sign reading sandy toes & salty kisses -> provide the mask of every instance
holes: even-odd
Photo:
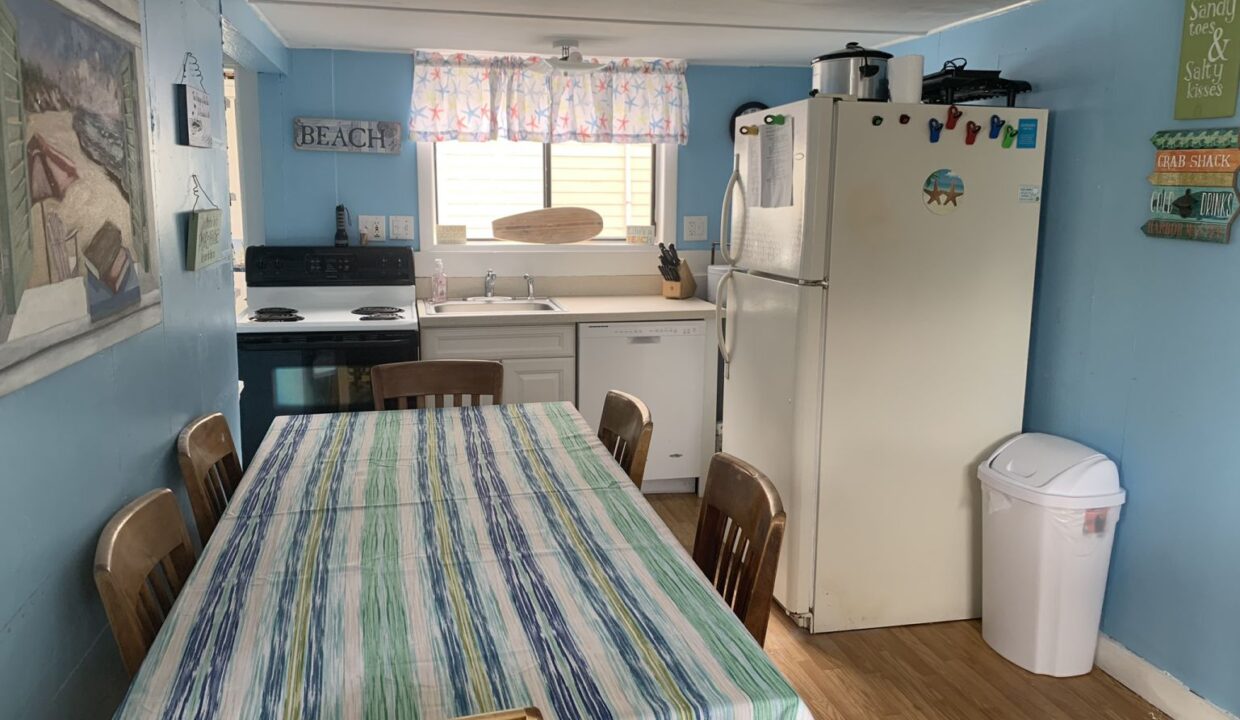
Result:
[[[1175,119],[1186,119],[1230,117],[1236,112],[1237,84],[1240,79],[1240,48],[1236,45],[1240,37],[1240,14],[1237,7],[1240,0],[1186,0],[1179,65],[1175,113]]]
[[[294,119],[294,144],[297,149],[321,151],[352,152],[378,154],[398,154],[401,149],[401,123],[392,121],[346,120],[322,118],[305,118],[299,117]]]

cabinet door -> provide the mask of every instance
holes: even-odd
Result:
[[[503,361],[504,369],[504,380],[503,395],[505,403],[525,403],[536,402],[575,401],[575,360],[571,358],[549,358],[545,359],[507,359]]]

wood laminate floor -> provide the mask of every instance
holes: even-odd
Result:
[[[1169,718],[1099,669],[1079,678],[1057,679],[1032,674],[1006,661],[984,643],[977,620],[813,635],[795,626],[778,609],[774,610],[764,648],[812,710],[817,720],[929,719],[936,720],[1163,720]],[[652,506],[686,548],[692,546],[699,501],[695,495],[648,495]]]

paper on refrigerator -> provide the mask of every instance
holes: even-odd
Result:
[[[770,124],[761,126],[758,134],[747,136],[745,152],[746,162],[746,177],[757,181],[757,187],[750,187],[745,194],[746,204],[751,207],[774,208],[791,206],[793,202],[792,182],[793,178],[793,130],[792,117],[787,117],[784,124]]]

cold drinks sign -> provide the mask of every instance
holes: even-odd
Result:
[[[348,120],[298,117],[294,119],[294,144],[297,149],[307,150],[387,154],[395,154],[401,151],[401,126],[399,122],[385,121]]]
[[[1175,115],[1176,119],[1217,118],[1233,116],[1236,108],[1237,84],[1240,79],[1240,16],[1237,5],[1240,0],[1186,0],[1179,65]]]

